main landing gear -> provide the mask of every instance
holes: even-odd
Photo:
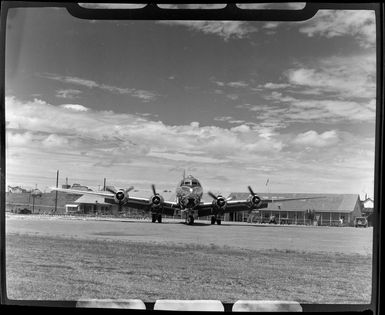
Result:
[[[157,220],[159,224],[160,223],[162,222],[162,215],[160,214],[152,214],[152,223],[155,223]]]
[[[187,216],[186,221],[187,224],[189,225],[193,225],[194,221],[194,217],[192,215],[188,215],[190,216]]]
[[[216,221],[217,225],[221,225],[221,219],[216,217],[217,216],[212,216],[211,219],[211,223],[212,225],[215,224]]]

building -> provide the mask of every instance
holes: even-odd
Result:
[[[8,192],[11,193],[26,193],[27,191],[28,190],[21,188],[23,187],[17,186],[9,186],[8,184]]]
[[[373,216],[374,200],[370,198],[366,198],[366,199],[362,201],[362,207],[363,207],[362,211],[362,215],[366,217],[368,222],[368,226],[373,226]]]
[[[105,198],[101,196],[93,195],[82,195],[81,197],[74,201],[74,204],[77,205],[77,212],[83,214],[104,214],[117,213],[117,206],[105,202]],[[66,213],[72,212],[76,211],[74,205],[68,204],[66,207]]]
[[[92,191],[91,189],[86,186],[78,184],[79,183],[74,183],[71,188],[71,189],[75,190],[86,191]]]
[[[273,218],[276,223],[312,225],[321,225],[336,226],[341,224],[346,226],[353,225],[354,218],[358,216],[362,216],[362,205],[358,194],[266,194],[262,194],[261,197],[264,198],[276,199],[276,201],[268,204],[267,208],[257,210],[249,215],[249,211],[235,213],[226,215],[225,219],[232,221],[247,221],[267,223]],[[319,199],[299,200],[279,202],[279,198],[298,198],[299,196],[310,197],[324,197]],[[231,193],[232,200],[247,198],[249,194],[245,193]]]

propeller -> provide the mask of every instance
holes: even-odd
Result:
[[[121,190],[117,190],[114,186],[106,186],[106,191],[108,191],[115,194],[119,192],[120,191],[124,191],[124,193],[127,193],[134,189],[134,186],[130,186],[129,188]]]
[[[210,195],[213,199],[217,199],[217,196],[211,192],[209,190],[208,195]]]
[[[250,213],[254,210],[253,209],[252,205],[257,205],[261,202],[261,198],[252,190],[251,186],[248,186],[248,189],[252,197],[251,200],[251,205],[249,213]]]
[[[117,192],[115,187],[113,186],[106,186],[106,191],[108,191],[112,193],[116,194],[116,192]]]
[[[121,211],[121,208],[124,203],[124,201],[128,196],[128,192],[129,192],[134,189],[133,185],[126,189],[122,189],[118,190],[113,186],[107,186],[106,189],[106,191],[108,191],[114,194],[115,195],[115,199],[117,202],[119,207],[119,211]]]
[[[153,194],[153,196],[150,200],[150,203],[155,206],[159,206],[163,201],[162,201],[163,199],[160,194],[159,195],[156,191],[155,185],[153,183],[151,186]]]
[[[216,200],[216,202],[217,206],[222,207],[226,205],[226,202],[232,199],[232,197],[224,198],[224,197],[220,195],[216,196],[216,195],[209,191],[208,194],[210,196],[215,200]]]

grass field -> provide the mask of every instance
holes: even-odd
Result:
[[[225,303],[233,303],[239,299],[294,300],[303,303],[369,303],[371,292],[371,255],[297,251],[293,250],[259,250],[241,249],[224,246],[191,244],[175,245],[134,242],[114,240],[93,240],[10,233],[7,237],[7,249],[6,263],[8,298],[14,299],[61,300],[76,300],[82,298],[139,298],[146,302],[153,302],[157,299],[218,299]]]

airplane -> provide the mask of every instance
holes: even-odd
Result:
[[[195,219],[200,217],[211,216],[211,224],[215,224],[220,225],[225,213],[241,211],[247,211],[251,212],[258,209],[267,208],[268,204],[275,201],[283,202],[286,201],[310,199],[323,198],[321,197],[302,197],[292,198],[262,199],[248,186],[250,194],[248,198],[244,200],[231,200],[231,197],[226,198],[220,194],[216,195],[209,191],[208,194],[214,200],[211,202],[202,202],[203,189],[198,179],[189,174],[187,177],[183,174],[183,178],[179,183],[176,189],[176,201],[167,201],[157,192],[154,184],[151,186],[153,194],[150,198],[132,197],[128,193],[135,188],[132,186],[127,189],[116,189],[112,186],[106,186],[105,191],[83,191],[53,187],[52,190],[68,193],[77,194],[97,195],[105,198],[105,202],[119,205],[119,212],[123,206],[131,208],[139,209],[151,212],[152,222],[162,223],[162,215],[179,216],[184,219],[186,224],[192,225]]]

